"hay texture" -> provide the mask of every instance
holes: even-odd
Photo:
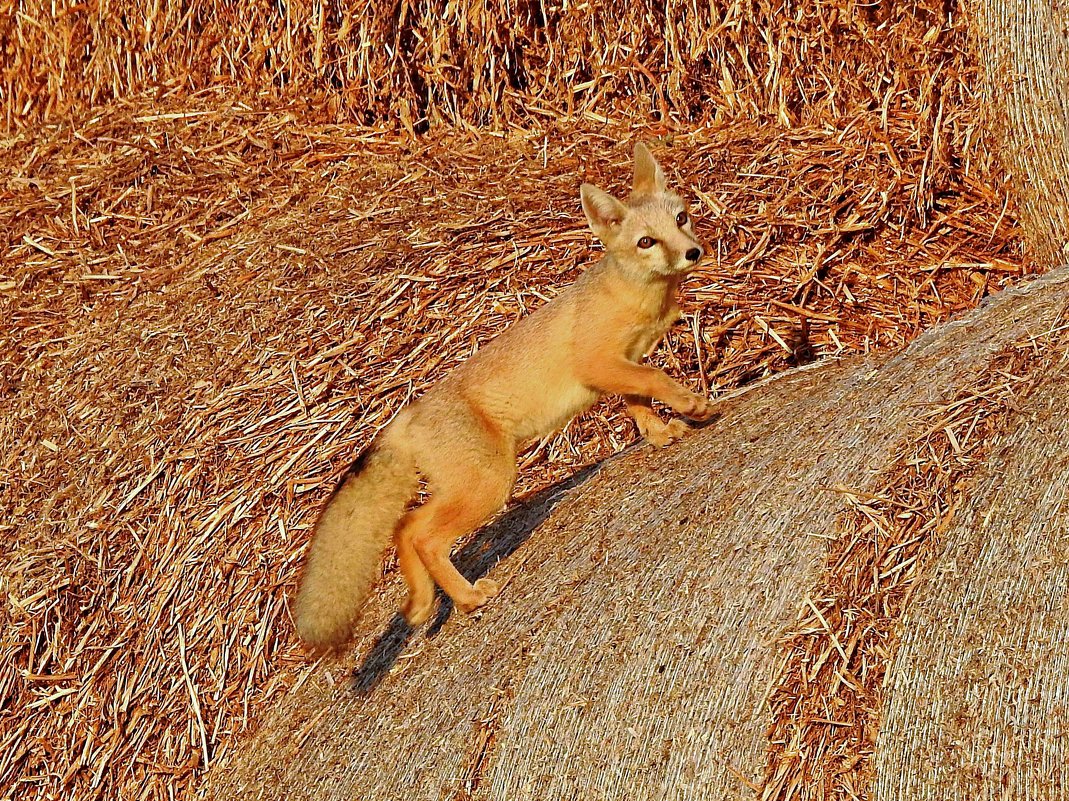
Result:
[[[1069,256],[1069,107],[1066,103],[1066,77],[1069,73],[1069,51],[1066,46],[1069,15],[1062,5],[1043,2],[980,0],[976,1],[975,36],[984,44],[978,49],[983,75],[983,91],[990,103],[988,118],[1002,145],[1000,153],[1008,170],[1016,176],[1022,214],[1032,249],[1039,261],[1063,264]]]
[[[873,799],[929,799],[993,797],[1012,799],[1063,798],[1069,787],[1065,749],[1067,633],[1066,458],[1066,355],[1069,346],[1063,330],[1057,331],[1037,382],[1018,375],[1022,356],[1003,366],[1002,374],[1030,389],[999,437],[994,438],[971,491],[953,517],[903,619],[901,641],[888,667],[887,697],[874,760],[877,775],[871,787]],[[984,50],[987,90],[996,108],[1004,159],[1019,176],[1026,229],[1036,251],[1055,261],[1064,261],[1069,201],[1069,128],[1065,9],[1026,2],[982,2],[978,32],[991,46]],[[1036,339],[1021,342],[1021,351],[1038,350]]]
[[[1064,358],[1066,321],[1060,317],[1046,330],[1007,346],[974,383],[943,403],[931,405],[911,426],[914,431],[866,493],[840,486],[849,511],[840,517],[837,535],[829,545],[823,572],[799,609],[798,623],[780,640],[786,652],[768,699],[773,723],[770,729],[767,774],[759,795],[763,799],[814,799],[868,797],[874,774],[882,786],[904,787],[917,780],[926,785],[935,766],[920,759],[906,768],[900,756],[927,751],[930,744],[907,717],[885,721],[885,681],[910,687],[917,683],[916,664],[899,656],[892,662],[906,609],[912,603],[918,582],[944,581],[934,554],[946,544],[946,531],[965,504],[975,504],[976,474],[986,469],[1005,432],[1023,423],[1019,413],[1039,383],[1051,380],[1047,365]],[[945,657],[926,626],[908,630],[933,664]],[[894,737],[894,745],[882,751],[896,762],[872,763],[878,738]],[[1053,740],[1040,738],[1036,746],[1057,750]],[[984,585],[988,579],[977,570],[977,584]],[[888,797],[917,797],[912,791]]]
[[[0,10],[0,50],[7,56],[0,91],[9,124],[46,117],[151,90],[199,91],[220,84],[238,88],[246,102],[298,98],[339,120],[420,130],[441,121],[457,126],[544,125],[566,115],[602,122],[619,115],[692,122],[762,114],[792,125],[839,118],[857,108],[936,117],[954,98],[939,91],[963,44],[959,9],[934,0],[905,4],[861,4],[839,0],[734,0],[719,2],[637,0],[622,4],[480,0],[332,3],[321,0],[134,4],[115,0],[87,3],[24,0]]]
[[[135,792],[160,799],[191,785],[258,713],[311,671],[290,635],[286,599],[318,504],[344,466],[399,406],[503,327],[569,281],[596,252],[579,219],[576,184],[588,179],[620,192],[629,173],[631,130],[608,134],[566,129],[501,137],[449,134],[413,142],[378,132],[302,122],[295,113],[250,111],[223,98],[202,98],[199,105],[121,106],[9,142],[4,286],[4,460],[5,608],[9,748],[0,756],[0,772],[24,794]],[[907,144],[915,129],[861,116],[848,130],[784,129],[748,122],[654,144],[678,185],[691,188],[700,230],[717,245],[709,269],[686,285],[685,321],[656,359],[700,391],[720,392],[822,356],[893,347],[1022,273],[1012,216],[979,167],[931,170],[931,142],[888,150],[888,130]],[[617,406],[608,403],[522,456],[521,498],[626,445],[635,435]]]
[[[1069,768],[1064,738],[1069,721],[1063,700],[1069,690],[1069,618],[1069,548],[1066,492],[1069,485],[1066,450],[1069,434],[1064,413],[1069,377],[1066,365],[1069,341],[1061,335],[1036,387],[1028,387],[1029,375],[1005,364],[1003,374],[1028,389],[1008,425],[992,443],[974,487],[948,524],[936,558],[927,565],[902,624],[902,635],[888,669],[888,688],[874,759],[873,799],[933,799],[985,797],[996,787],[1008,799],[1056,799],[1069,793]]]
[[[292,691],[346,683],[350,664],[311,664],[292,638],[286,603],[316,510],[338,474],[399,407],[500,330],[570,282],[598,252],[579,217],[579,182],[626,191],[632,140],[646,138],[688,198],[712,253],[707,267],[684,285],[684,320],[654,360],[699,391],[719,395],[826,357],[887,353],[1027,274],[1015,212],[987,146],[962,15],[935,2],[894,8],[836,3],[628,6],[623,19],[591,6],[401,4],[401,28],[382,3],[348,11],[328,4],[127,5],[22,3],[0,10],[4,136],[0,143],[0,534],[8,546],[0,557],[0,792],[11,798],[184,798]],[[356,658],[392,652],[394,676],[373,658],[359,680],[422,701],[479,686],[476,674],[441,670],[455,656],[474,668],[501,655],[478,638],[522,644],[551,675],[580,683],[617,675],[613,709],[629,706],[644,674],[615,674],[637,643],[682,624],[682,643],[732,598],[706,594],[708,563],[684,575],[681,540],[662,539],[657,547],[605,538],[610,516],[645,508],[630,494],[598,482],[569,513],[588,522],[575,539],[554,541],[557,522],[505,564],[533,594],[507,586],[494,628],[481,633],[451,619],[438,640],[409,639],[393,628],[374,646],[397,601],[397,579],[382,582]],[[552,486],[634,441],[619,405],[607,402],[522,454],[518,498],[528,504],[498,525],[505,546],[471,545],[469,565],[486,570],[560,500]],[[452,718],[458,744],[447,758],[472,792],[535,781],[517,772],[482,781],[505,736],[528,738],[527,757],[538,772],[560,755],[534,717],[500,728],[510,695],[501,694],[474,729]],[[754,468],[742,436],[726,454],[631,454],[623,478],[648,492],[730,492],[737,474]],[[765,648],[798,620],[791,594],[815,577],[831,507],[810,508],[786,473],[779,504],[797,503],[811,532],[757,637]],[[620,558],[600,593],[618,627],[584,637],[565,629],[583,607],[584,587],[610,549]],[[953,392],[975,365],[924,388],[903,373],[889,403]],[[586,695],[561,701],[547,685],[530,697],[571,732]],[[875,471],[895,448],[890,427],[847,467]],[[826,417],[806,417],[807,442],[840,425],[834,394],[822,394]],[[679,625],[664,576],[680,582],[698,615]],[[586,679],[565,663],[579,641],[598,645]],[[758,754],[757,716],[723,747]],[[414,733],[431,714],[394,707],[384,719]],[[787,528],[776,528],[746,559],[795,560],[774,550]],[[733,672],[742,694],[722,703],[758,715],[754,687]],[[757,396],[730,407],[762,439]],[[663,641],[666,675],[687,667],[686,647]],[[657,746],[679,765],[706,746],[696,730],[681,750]],[[705,462],[720,471],[679,481],[657,476]],[[751,611],[772,588],[732,586]],[[736,762],[748,782],[763,782],[763,762]],[[494,669],[519,682],[519,649]],[[719,627],[704,646],[711,660],[728,641]],[[313,718],[297,718],[302,746],[318,731]],[[827,464],[823,479],[848,482],[846,467]],[[781,385],[799,401],[810,392],[792,378]],[[746,667],[776,675],[755,651]],[[784,397],[770,412],[794,420]]]

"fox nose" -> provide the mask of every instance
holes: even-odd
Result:
[[[701,258],[702,254],[702,250],[698,247],[694,247],[686,251],[685,256],[688,261],[692,262],[696,262]]]

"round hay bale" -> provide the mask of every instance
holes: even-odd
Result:
[[[1069,713],[1064,700],[1069,693],[1069,449],[1069,418],[1064,414],[1069,398],[1069,380],[1064,355],[1059,365],[1015,415],[1012,429],[999,442],[949,532],[936,562],[930,567],[903,622],[901,640],[889,672],[889,688],[875,761],[874,799],[967,799],[993,797],[1012,799],[1064,799],[1069,791]]]
[[[979,0],[974,31],[985,77],[984,90],[989,102],[990,120],[1000,138],[999,150],[1020,201],[1022,222],[1037,261],[1059,265],[1069,254],[1069,45],[1069,15],[1063,5],[1035,0]]]
[[[875,758],[874,799],[1063,799],[1069,791],[1069,751],[1065,745],[1069,721],[1064,700],[1069,690],[1069,549],[1067,509],[1069,423],[1064,413],[1068,391],[1064,339],[1037,389],[1015,412],[957,513],[902,622],[900,641],[888,671],[887,695]],[[975,29],[1000,142],[1000,154],[1014,178],[1026,233],[1038,258],[1058,263],[1069,250],[1069,18],[1063,6],[1027,0],[981,0]]]
[[[765,777],[768,721],[766,697],[788,656],[776,644],[820,582],[828,542],[846,505],[841,487],[860,495],[876,489],[878,470],[912,437],[919,411],[977,385],[1014,343],[1055,327],[1069,298],[1069,270],[1059,270],[1019,289],[1004,291],[962,319],[931,330],[898,356],[845,360],[796,371],[722,402],[716,423],[665,452],[635,449],[609,462],[572,492],[489,529],[465,554],[469,575],[481,574],[500,553],[513,550],[545,516],[528,543],[494,570],[505,591],[476,620],[454,621],[438,636],[414,637],[391,615],[398,599],[393,592],[366,619],[356,649],[367,657],[352,679],[331,670],[305,686],[265,722],[257,738],[212,773],[209,795],[216,798],[501,798],[505,799],[751,798]]]

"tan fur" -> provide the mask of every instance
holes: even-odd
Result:
[[[663,171],[643,144],[636,145],[634,191],[626,204],[591,185],[582,185],[582,204],[593,232],[605,245],[606,255],[551,302],[511,327],[400,413],[378,440],[361,473],[347,476],[319,518],[296,606],[295,619],[301,638],[316,646],[333,646],[347,640],[391,534],[397,543],[399,565],[410,591],[403,613],[413,626],[430,618],[436,582],[464,612],[476,609],[498,592],[495,583],[485,578],[471,584],[455,568],[448,555],[456,539],[480,526],[506,503],[515,479],[517,450],[528,440],[555,431],[606,394],[621,394],[643,437],[659,447],[676,440],[688,429],[680,419],[665,424],[650,407],[653,399],[692,419],[708,419],[710,403],[642,361],[680,315],[675,293],[682,277],[695,267],[702,253],[689,220],[678,226],[676,216],[687,211],[682,199],[666,189]],[[431,499],[406,515],[403,510],[417,488],[417,474],[426,479]],[[651,247],[639,247],[644,236],[656,241]]]
[[[293,615],[298,632],[306,642],[321,647],[345,641],[349,636],[364,601],[377,576],[381,556],[418,485],[414,459],[402,443],[398,443],[392,432],[385,432],[373,448],[343,477],[317,522],[314,541],[305,565],[300,590],[294,602]]]

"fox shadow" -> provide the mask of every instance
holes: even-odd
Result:
[[[582,484],[595,474],[601,465],[595,464],[585,468],[566,480],[540,491],[479,530],[476,534],[453,558],[456,568],[471,582],[485,575],[499,561],[509,556],[528,540],[533,532],[549,515],[568,491]],[[369,694],[389,672],[415,632],[399,612],[377,640],[359,667],[353,673],[351,687],[358,694]],[[438,633],[451,615],[454,609],[452,600],[438,590],[438,613],[427,629],[427,637],[433,637]]]

